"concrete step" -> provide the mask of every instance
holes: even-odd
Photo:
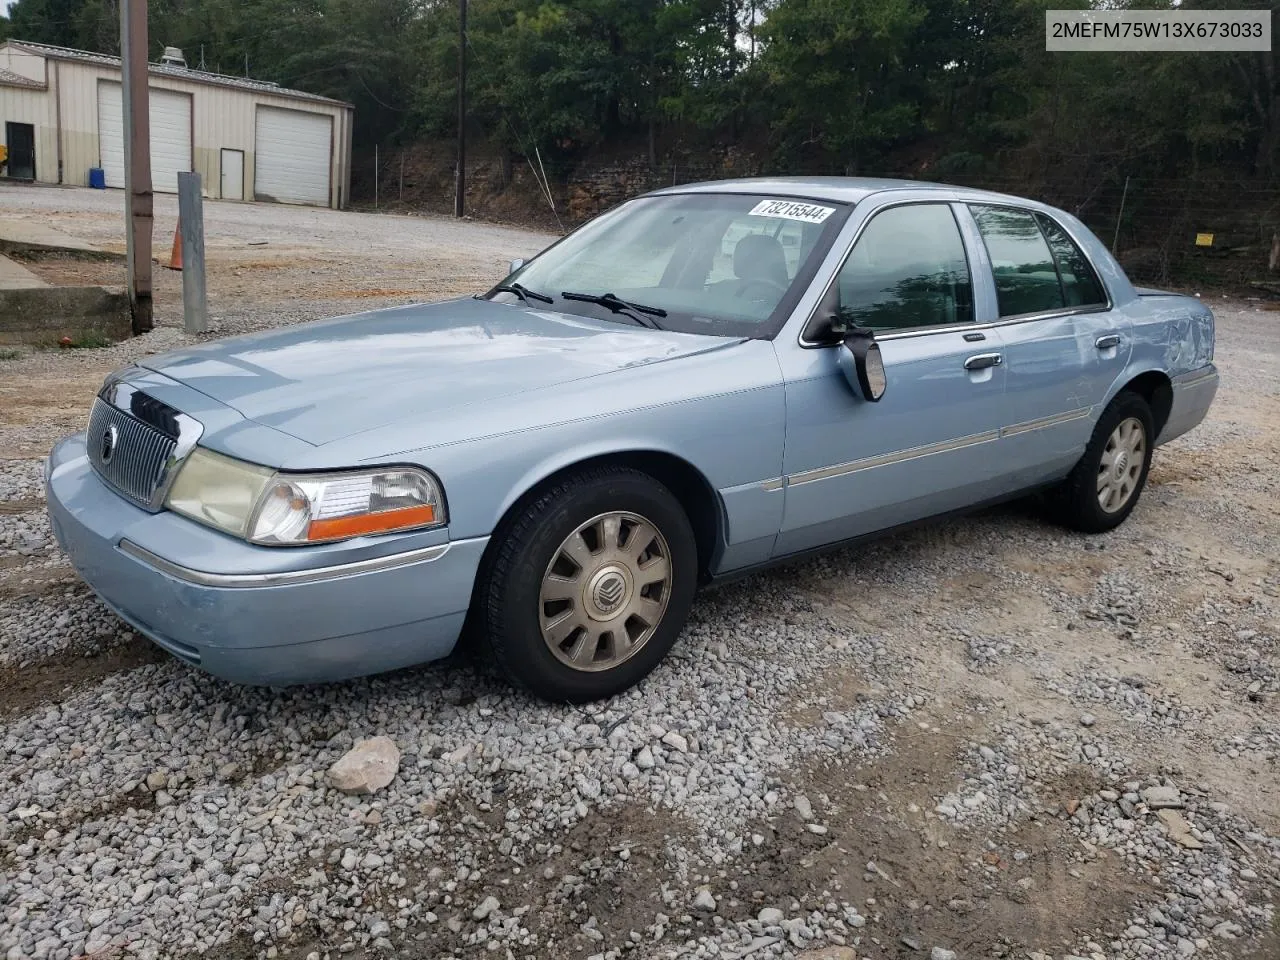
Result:
[[[40,288],[50,286],[47,283],[23,266],[4,256],[0,256],[0,290],[8,290]]]
[[[89,258],[124,259],[122,254],[106,250],[86,240],[74,236],[35,220],[10,218],[0,218],[0,254],[27,251],[45,251],[62,252]]]

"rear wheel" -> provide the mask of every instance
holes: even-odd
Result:
[[[478,606],[485,642],[498,666],[511,681],[548,700],[583,702],[613,695],[637,683],[663,659],[685,623],[696,586],[697,552],[692,527],[679,502],[660,482],[636,470],[620,467],[600,467],[574,474],[545,489],[499,529],[495,552],[482,575]]]
[[[1072,472],[1049,497],[1055,517],[1066,525],[1083,532],[1097,533],[1113,529],[1125,520],[1136,505],[1146,481],[1152,456],[1153,419],[1149,404],[1138,394],[1126,391],[1119,394],[1103,412],[1084,454]]]

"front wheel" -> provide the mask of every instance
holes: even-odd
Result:
[[[545,489],[498,529],[495,551],[482,576],[478,599],[485,641],[499,667],[511,681],[548,700],[579,703],[607,697],[629,688],[655,668],[674,642],[686,620],[697,585],[697,553],[693,530],[678,500],[659,481],[631,468],[601,467],[574,474]]]
[[[1124,521],[1136,505],[1146,482],[1152,457],[1154,432],[1152,412],[1145,399],[1135,393],[1126,391],[1119,394],[1103,412],[1083,456],[1071,473],[1050,495],[1050,503],[1057,518],[1066,525],[1083,532],[1096,533],[1111,530]]]

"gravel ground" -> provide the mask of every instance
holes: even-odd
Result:
[[[1280,573],[1275,545],[1280,534],[1280,315],[1253,304],[1217,303],[1223,388],[1206,424],[1158,453],[1146,496],[1121,530],[1094,539],[1063,533],[1020,504],[788,567],[704,593],[673,656],[642,686],[609,702],[578,709],[535,703],[460,662],[338,685],[278,692],[229,686],[168,659],[113,618],[71,574],[44,521],[39,462],[54,437],[79,427],[102,375],[132,357],[187,341],[171,326],[105,351],[29,352],[0,366],[0,955],[10,960],[80,957],[631,957],[1020,958],[1280,957],[1280,723]],[[210,203],[211,293],[223,332],[483,286],[506,258],[535,250],[549,238],[477,224]],[[0,188],[0,203],[109,239],[120,194]],[[388,736],[401,751],[396,778],[372,796],[348,796],[327,785],[326,770],[359,740]],[[251,256],[240,238],[267,239],[292,266],[234,271]],[[41,260],[51,277],[119,267]],[[157,287],[161,324],[176,323],[175,290]]]

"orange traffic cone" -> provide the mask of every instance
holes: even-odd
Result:
[[[181,271],[183,269],[182,250],[180,227],[180,221],[175,227],[175,231],[170,261],[168,265],[170,269]]]

